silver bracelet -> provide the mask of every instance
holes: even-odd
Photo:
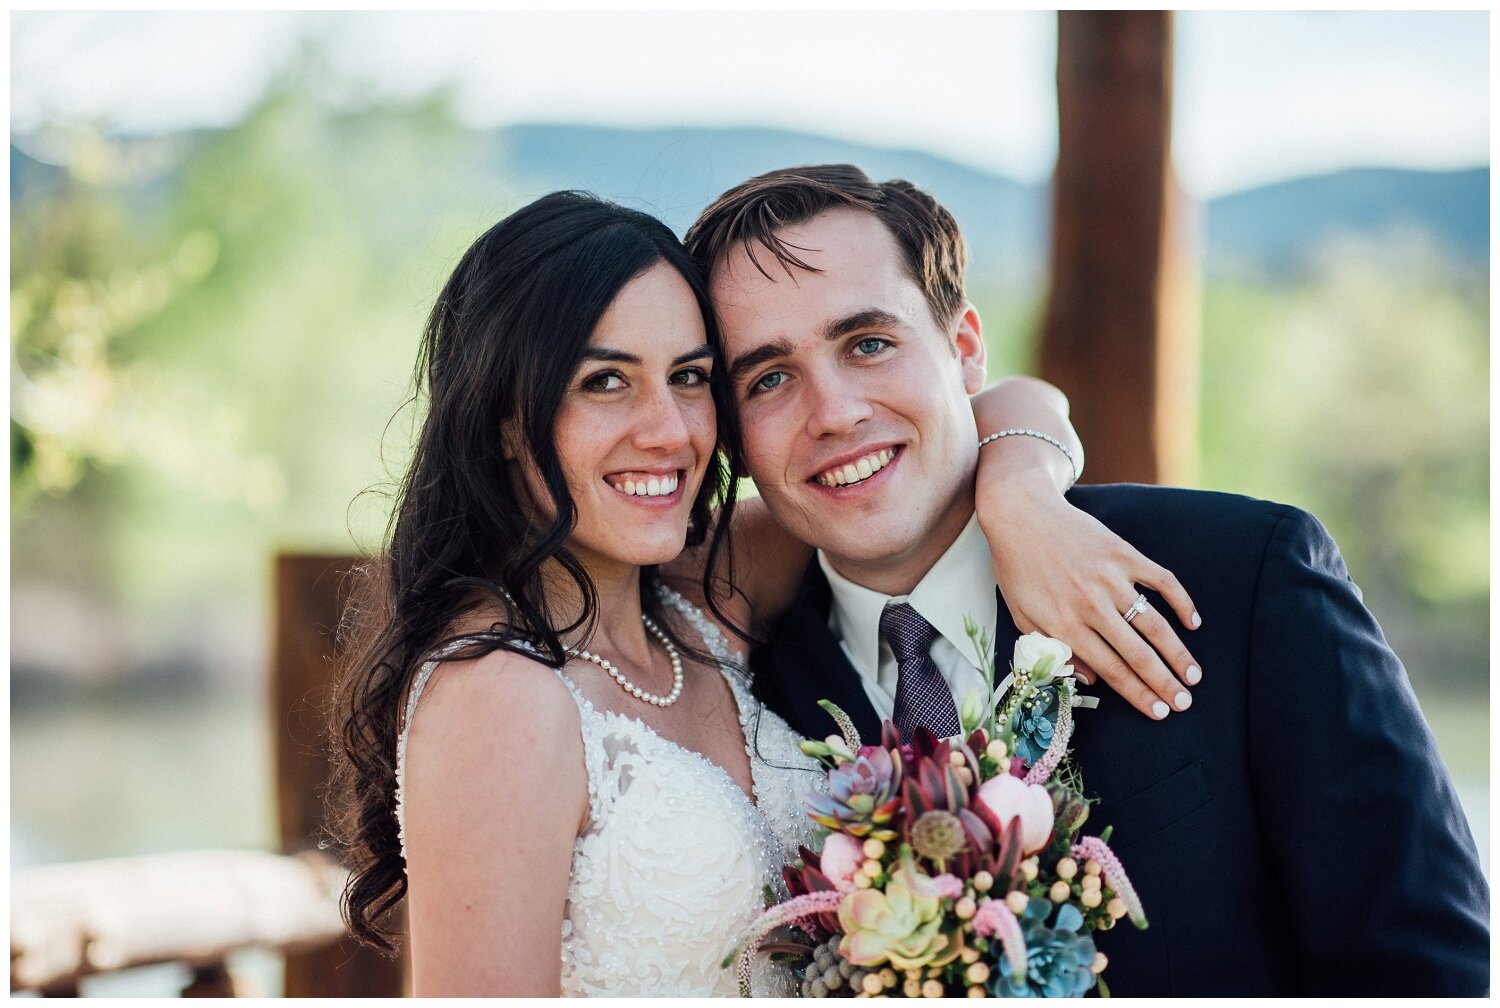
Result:
[[[1060,441],[1045,433],[1033,429],[1021,428],[1010,428],[993,433],[981,439],[978,444],[978,448],[982,449],[985,445],[1002,438],[1013,436],[1025,436],[1037,438],[1052,445],[1062,452],[1068,461],[1072,475],[1072,483],[1076,483],[1081,474],[1073,454]]]

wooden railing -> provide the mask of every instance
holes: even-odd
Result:
[[[235,984],[225,962],[235,951],[255,947],[294,955],[330,946],[346,934],[337,903],[346,873],[322,854],[287,856],[255,851],[212,850],[50,865],[24,870],[11,876],[11,989],[53,996],[78,996],[80,981],[87,977],[151,964],[181,962],[191,967],[193,978],[184,994],[233,996]]]

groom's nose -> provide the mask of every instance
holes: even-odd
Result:
[[[855,383],[846,375],[830,368],[811,371],[805,376],[806,388],[807,417],[806,432],[812,438],[834,437],[849,433],[860,423],[872,416],[870,403]]]

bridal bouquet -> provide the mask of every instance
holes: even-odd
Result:
[[[754,954],[765,951],[801,956],[804,996],[1018,996],[1079,997],[1096,985],[1107,995],[1101,975],[1107,963],[1090,936],[1126,918],[1143,929],[1147,920],[1128,878],[1103,836],[1080,835],[1089,810],[1076,772],[1067,762],[1075,689],[1068,646],[1034,632],[1017,641],[1011,675],[996,688],[988,638],[966,621],[986,678],[989,701],[972,692],[959,711],[963,737],[945,742],[923,727],[909,741],[887,720],[879,745],[864,745],[844,712],[824,701],[843,733],[802,747],[828,768],[828,793],[806,795],[811,817],[828,831],[816,852],[802,847],[800,860],[782,870],[792,898],[767,909],[725,959],[735,964],[744,991]],[[770,932],[789,926],[792,938],[769,943]]]

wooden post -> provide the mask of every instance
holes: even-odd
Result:
[[[1070,396],[1073,421],[1088,451],[1087,477],[1090,482],[1191,483],[1196,465],[1198,335],[1195,256],[1188,238],[1190,209],[1173,176],[1170,159],[1172,60],[1172,14],[1166,11],[1060,11],[1058,26],[1059,155],[1054,180],[1050,287],[1039,356],[1039,373]]]
[[[361,561],[351,556],[282,554],[275,561],[275,626],[272,710],[280,836],[283,853],[295,853],[317,846],[324,818],[323,798],[328,784],[330,743],[326,723],[330,691],[336,670],[335,636],[346,595],[348,572]],[[404,960],[385,958],[348,938],[316,951],[287,954],[284,991],[287,997],[314,996],[377,997],[399,996],[404,990]]]

